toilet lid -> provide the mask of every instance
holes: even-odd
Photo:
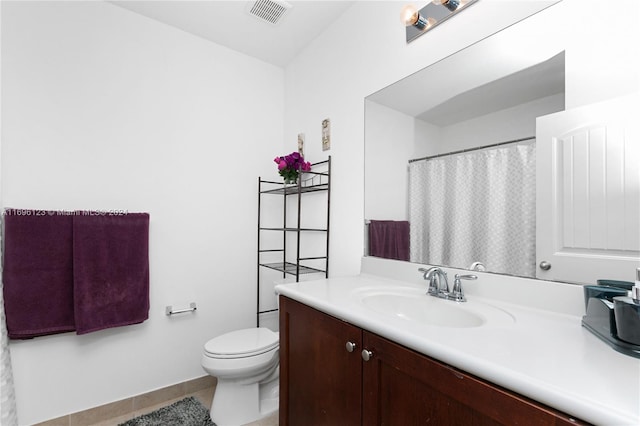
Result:
[[[206,343],[204,348],[206,353],[214,357],[217,356],[228,357],[232,355],[240,357],[252,356],[266,352],[278,346],[279,342],[279,336],[271,330],[267,328],[262,327],[260,328],[255,328],[232,331],[212,339]]]

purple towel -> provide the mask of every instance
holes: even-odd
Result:
[[[13,339],[23,339],[75,330],[74,319],[72,249],[72,216],[31,210],[10,210],[5,211],[5,242],[3,275],[6,321],[9,337]]]
[[[108,328],[139,323],[147,319],[149,310],[149,273],[148,250],[149,215],[145,213],[135,213],[112,216],[95,213],[95,215],[78,215],[73,217],[73,255],[75,322],[78,335]]]
[[[372,220],[369,225],[369,254],[372,256],[400,260],[409,261],[409,221],[384,221]]]

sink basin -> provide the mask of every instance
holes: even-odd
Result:
[[[359,292],[360,300],[365,307],[381,314],[388,315],[405,320],[438,327],[461,328],[467,328],[491,325],[495,326],[512,324],[516,321],[512,315],[505,311],[492,305],[472,300],[467,302],[456,302],[437,298],[426,294],[426,290],[406,287],[408,288],[382,289],[370,289]]]

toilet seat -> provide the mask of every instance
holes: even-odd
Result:
[[[204,347],[205,353],[208,357],[225,359],[232,358],[244,358],[259,355],[277,348],[279,344],[279,336],[268,328],[260,327],[233,331],[219,336],[212,339],[207,342]]]

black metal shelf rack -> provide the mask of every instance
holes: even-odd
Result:
[[[260,310],[260,278],[261,268],[268,268],[282,273],[282,277],[294,276],[297,283],[301,275],[314,273],[323,274],[326,279],[329,273],[329,242],[331,175],[331,156],[326,160],[312,164],[311,171],[301,173],[296,184],[288,184],[265,180],[258,178],[258,188],[257,265],[257,325],[260,326],[260,314],[277,311],[277,309],[267,310]],[[303,194],[322,192],[326,193],[326,222],[320,227],[301,227],[301,213],[303,201]],[[262,207],[262,197],[271,195],[282,196],[282,227],[266,227],[261,225]],[[324,253],[319,256],[309,257],[300,257],[301,237],[302,233],[323,233],[325,237]],[[261,237],[263,232],[282,232],[282,247],[261,249]],[[296,226],[288,226],[287,218],[288,200],[292,197],[296,198],[297,208],[297,213],[294,219]],[[295,256],[291,256],[291,248],[287,246],[287,234],[295,234]],[[264,253],[280,253],[278,262],[263,262]],[[313,261],[314,267],[308,264]],[[324,265],[317,268],[317,264]]]

